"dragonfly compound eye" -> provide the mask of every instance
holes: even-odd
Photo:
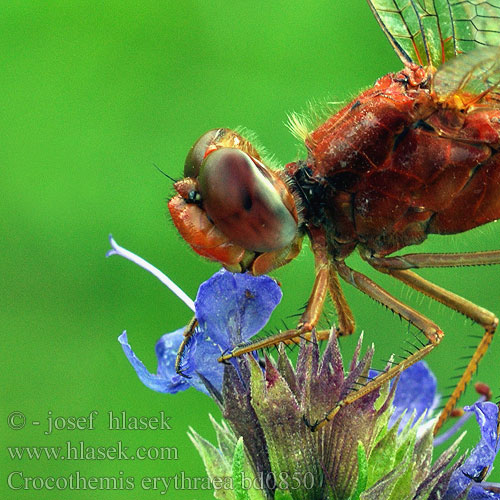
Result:
[[[210,153],[202,162],[198,179],[203,208],[216,227],[234,243],[248,250],[258,252],[267,252],[284,248],[292,242],[297,234],[297,223],[293,215],[285,205],[273,182],[273,177],[270,171],[260,163],[241,150],[233,148],[223,148]]]
[[[187,155],[184,167],[184,177],[190,177],[194,178],[198,176],[200,167],[203,160],[204,159],[208,149],[222,139],[229,131],[228,129],[222,128],[211,130],[203,134],[193,145]]]

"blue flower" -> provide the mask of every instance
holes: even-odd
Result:
[[[242,342],[247,341],[264,327],[274,309],[281,300],[281,290],[274,280],[266,276],[253,276],[249,274],[234,274],[224,270],[220,270],[200,286],[195,303],[195,314],[198,321],[198,326],[186,345],[182,357],[181,367],[183,375],[177,373],[175,367],[176,356],[184,337],[184,328],[162,336],[156,344],[156,353],[158,360],[157,374],[151,374],[137,357],[128,343],[126,331],[120,336],[119,340],[128,359],[136,371],[141,381],[148,387],[158,392],[175,393],[191,386],[207,394],[208,392],[203,381],[204,378],[218,391],[222,391],[223,365],[216,360],[223,352]]]
[[[469,487],[471,487],[466,500],[500,499],[500,494],[486,490],[479,482],[475,483],[474,478],[478,479],[482,471],[491,467],[499,449],[497,430],[498,424],[498,407],[494,403],[481,401],[469,407],[464,407],[465,411],[475,414],[481,433],[481,439],[462,465],[457,468],[452,475],[444,500],[453,500],[457,498]],[[393,405],[395,409],[388,423],[391,427],[404,412],[399,429],[401,430],[415,411],[415,421],[426,412],[428,417],[439,402],[439,397],[436,393],[436,380],[426,363],[421,361],[410,367],[401,374],[396,390]],[[457,431],[460,426],[456,426],[453,432]]]
[[[467,500],[500,499],[500,493],[496,493],[489,491],[482,486],[480,482],[476,482],[483,470],[489,470],[492,465],[499,450],[498,427],[498,417],[499,409],[493,402],[479,402],[471,406],[463,408],[467,411],[474,412],[481,432],[481,440],[472,451],[463,464],[455,470],[451,478],[448,489],[443,500],[452,500],[460,497],[461,493],[471,486]]]
[[[414,414],[413,424],[424,414],[430,415],[437,405],[439,401],[439,397],[436,392],[437,386],[436,378],[423,360],[411,366],[401,373],[396,390],[393,405],[395,409],[389,420],[389,425],[391,428],[402,415],[402,417],[399,427],[400,432],[403,428]]]

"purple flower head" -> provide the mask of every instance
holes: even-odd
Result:
[[[274,309],[281,300],[281,290],[275,281],[266,276],[253,276],[249,274],[234,274],[222,269],[201,285],[194,303],[166,276],[143,259],[116,244],[114,240],[109,238],[113,248],[107,255],[120,255],[148,270],[179,296],[195,313],[198,323],[194,333],[184,347],[180,367],[183,375],[176,372],[176,360],[178,351],[184,339],[185,327],[164,335],[156,343],[156,353],[158,360],[157,374],[152,374],[134,353],[128,341],[126,332],[121,333],[119,339],[125,354],[142,382],[155,391],[174,394],[191,386],[207,394],[206,381],[219,392],[222,391],[223,365],[216,360],[221,354],[238,344],[247,341],[264,327]]]

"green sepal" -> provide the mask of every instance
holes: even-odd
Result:
[[[273,500],[293,500],[293,499],[290,493],[282,491],[283,490],[276,490],[275,497],[275,499]]]
[[[211,480],[228,477],[232,477],[232,469],[231,465],[225,456],[213,445],[198,434],[194,429],[190,428],[188,435],[201,457],[205,467],[207,474]],[[214,489],[214,497],[218,499],[227,500],[237,500],[232,489]]]
[[[242,483],[242,479],[245,475],[244,465],[245,463],[245,453],[244,448],[243,439],[244,438],[240,437],[237,442],[236,446],[234,450],[232,468],[233,486],[234,490],[235,500],[250,500],[248,492],[244,487]]]
[[[237,443],[237,439],[235,435],[224,420],[219,424],[213,416],[209,413],[209,418],[213,426],[216,433],[217,443],[217,447],[220,452],[229,461],[230,457],[234,456],[234,451]]]
[[[388,411],[380,417],[384,422],[384,427],[381,428],[376,439],[376,443],[371,452],[368,463],[368,474],[367,487],[370,487],[391,471],[393,469],[396,462],[397,438],[397,431],[399,424],[399,420],[389,429],[387,428],[390,412]]]
[[[368,476],[368,463],[365,449],[362,442],[358,441],[357,455],[358,459],[358,473],[357,486],[355,491],[349,500],[359,500],[361,494],[366,488]]]

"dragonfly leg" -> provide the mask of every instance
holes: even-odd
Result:
[[[498,318],[491,312],[441,287],[432,283],[409,270],[392,269],[390,266],[391,262],[385,263],[384,267],[379,266],[379,262],[385,259],[376,259],[375,263],[367,259],[370,264],[378,270],[386,273],[420,292],[469,318],[484,329],[484,333],[465,370],[440,415],[434,431],[436,433],[450,415],[461,395],[465,390],[466,386],[476,371],[479,363],[489,347],[498,324]],[[456,265],[477,265],[484,262],[485,253],[490,258],[500,256],[500,252],[486,252],[481,254],[479,259],[474,261],[474,254],[439,254],[435,255],[427,254],[429,260],[420,259],[418,267],[431,267],[437,256],[441,262],[447,262],[450,268],[453,264],[453,257],[457,256]],[[397,264],[397,257],[390,259]],[[464,258],[469,264],[463,264]],[[426,262],[430,265],[425,266]]]
[[[401,270],[421,268],[454,267],[500,264],[500,250],[491,251],[464,253],[433,253],[409,254],[392,257],[374,257],[365,252],[360,255],[373,267],[380,271],[387,270]]]
[[[337,318],[338,324],[333,331],[337,336],[347,336],[353,333],[355,329],[355,319],[344,295],[341,287],[336,269],[329,263],[329,271],[328,290],[335,307],[337,314]],[[299,343],[301,339],[310,340],[312,336],[312,330],[297,337],[284,341],[284,343],[289,344]],[[327,340],[332,333],[332,329],[326,330],[315,330],[315,336],[317,340]]]
[[[273,335],[248,343],[237,346],[229,352],[222,355],[218,360],[222,362],[233,357],[237,357],[249,352],[273,346],[282,343],[298,343],[302,337],[307,340],[311,338],[311,334],[320,318],[329,288],[331,260],[324,245],[318,241],[312,240],[314,254],[315,256],[315,278],[312,290],[305,309],[299,321],[296,329],[285,330]],[[322,340],[329,337],[330,330],[315,331],[317,340]]]
[[[332,265],[330,269],[329,289],[330,295],[333,301],[337,314],[338,325],[336,329],[337,336],[344,336],[351,335],[355,329],[355,322],[354,317],[343,293],[336,269]]]
[[[176,356],[175,365],[175,369],[176,373],[187,378],[190,378],[184,374],[182,366],[182,362],[184,351],[198,324],[196,317],[193,317],[190,321],[186,327],[184,331],[184,337],[180,345]]]
[[[350,393],[342,400],[320,420],[311,425],[312,430],[317,430],[324,426],[328,421],[332,420],[341,408],[354,402],[365,395],[379,388],[385,383],[395,377],[408,367],[422,359],[438,345],[443,337],[443,333],[437,325],[420,313],[397,299],[390,294],[365,275],[350,268],[343,262],[336,262],[335,266],[340,276],[347,282],[407,320],[421,331],[428,338],[429,342],[405,359],[399,363],[395,364],[360,388]]]

